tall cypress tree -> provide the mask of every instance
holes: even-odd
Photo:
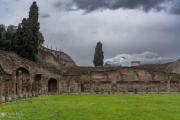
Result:
[[[23,19],[21,24],[19,24],[17,32],[16,32],[13,44],[13,51],[15,52],[22,57],[28,59],[32,61],[37,62],[36,59],[37,54],[38,56],[38,41],[39,25],[38,18],[39,14],[38,12],[39,10],[37,5],[36,2],[33,2],[30,8],[29,14],[29,18],[27,19],[25,18]]]
[[[95,49],[94,59],[93,62],[95,67],[98,66],[102,66],[103,64],[104,54],[103,56],[102,43],[100,42],[98,42]]]
[[[32,32],[33,36],[32,40],[34,44],[33,46],[34,46],[33,50],[34,50],[32,54],[34,54],[34,56],[38,55],[38,34],[40,26],[40,23],[38,22],[39,12],[38,14],[39,9],[36,3],[37,2],[33,2],[30,8],[29,15],[29,19]]]

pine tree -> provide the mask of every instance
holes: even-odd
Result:
[[[25,19],[23,19],[21,24],[19,24],[15,37],[13,47],[13,51],[17,53],[20,56],[24,58],[28,59],[32,61],[35,61],[35,52],[34,47],[33,36],[31,28],[29,19],[23,18]]]
[[[22,42],[23,41],[22,38],[22,32],[23,34],[21,24],[21,22],[18,26],[18,28],[15,34],[15,36],[13,40],[12,51],[13,51],[18,54],[19,52],[20,54]]]
[[[31,43],[34,43],[33,53],[31,53],[35,55],[34,56],[38,55],[38,36],[40,25],[39,21],[38,23],[39,12],[38,14],[39,9],[36,3],[37,2],[33,2],[30,8],[29,15],[29,19],[32,32],[33,36],[32,40],[33,42]]]
[[[22,42],[21,51],[19,55],[24,58],[28,59],[32,61],[35,61],[35,52],[33,44],[34,46],[33,37],[33,36],[31,28],[29,19],[24,18],[22,22],[22,31],[23,31],[22,35],[23,39],[22,37]]]
[[[95,49],[94,59],[93,62],[95,67],[98,66],[102,66],[103,64],[104,54],[103,56],[102,43],[100,42],[98,42]]]
[[[13,40],[15,36],[16,30],[16,26],[12,25],[10,25],[7,27],[6,36],[6,41],[5,46],[6,46],[5,50],[10,51],[12,50],[12,46],[14,41]]]
[[[4,50],[6,46],[5,47],[6,39],[6,34],[5,25],[1,24],[0,25],[0,50]]]

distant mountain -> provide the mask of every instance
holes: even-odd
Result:
[[[134,61],[140,61],[142,65],[143,64],[161,64],[165,63],[176,60],[173,58],[166,57],[162,57],[156,53],[148,51],[146,51],[141,53],[135,54],[136,53],[128,54],[117,54],[115,57],[107,59],[104,61],[105,63],[115,66],[120,66],[118,65],[125,66],[131,66],[131,62]]]
[[[117,56],[116,57],[105,60],[104,63],[106,63],[112,66],[131,66],[131,62],[127,61],[125,57],[121,57]]]

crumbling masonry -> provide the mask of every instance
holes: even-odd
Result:
[[[42,47],[39,50],[39,54],[43,59],[43,65],[40,65],[28,60],[22,58],[12,52],[0,51],[0,102],[13,101],[19,99],[36,96],[47,94],[55,94],[70,93],[68,94],[77,93],[92,93],[90,94],[99,93],[106,93],[110,94],[117,93],[151,93],[180,92],[180,78],[178,73],[172,73],[164,71],[154,71],[151,69],[147,69],[139,67],[102,67],[96,68],[90,67],[78,67],[75,63],[67,54]],[[72,69],[84,71],[78,74],[71,72],[67,71]]]

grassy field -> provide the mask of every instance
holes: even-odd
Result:
[[[34,98],[30,98],[9,103],[4,104],[0,104],[0,120],[30,120],[180,120],[180,94],[81,94],[79,95],[54,95],[42,96]]]

